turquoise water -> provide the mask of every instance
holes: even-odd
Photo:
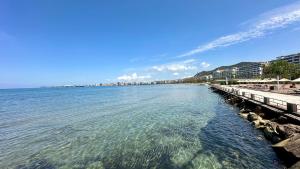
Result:
[[[85,88],[55,88],[0,90],[0,168],[20,168],[24,169],[43,168],[49,169],[60,168],[101,168],[105,169],[116,168],[124,169],[131,168],[135,169],[148,168],[232,168],[282,168],[276,156],[269,143],[265,140],[260,132],[254,129],[251,125],[236,114],[238,110],[222,102],[222,98],[204,86],[194,85],[156,85],[152,86],[105,87]]]

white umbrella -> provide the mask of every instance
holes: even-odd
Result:
[[[269,79],[266,78],[262,80],[267,83],[269,82],[273,82]]]
[[[260,83],[265,83],[269,81],[265,79],[264,79],[259,80]]]
[[[260,79],[254,79],[254,82],[259,83],[260,83]]]
[[[283,78],[278,81],[280,82],[289,82],[291,80],[284,78]]]
[[[258,81],[255,79],[249,79],[250,84],[251,83],[254,83]]]
[[[300,82],[300,78],[298,78],[292,81],[293,82]]]

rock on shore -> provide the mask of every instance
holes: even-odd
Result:
[[[274,150],[278,152],[278,154],[283,157],[288,166],[290,166],[296,163],[296,162],[299,163],[300,157],[300,134],[298,133],[296,134],[295,134],[290,138],[284,140],[274,145],[273,146]]]
[[[295,169],[300,167],[300,126],[298,125],[282,123],[277,123],[278,119],[268,120],[263,119],[261,116],[254,112],[249,111],[251,110],[242,109],[239,114],[240,116],[249,121],[257,128],[262,130],[266,139],[270,140],[274,145],[273,146],[274,150],[283,158],[287,166],[293,166],[290,168]],[[282,121],[284,120],[283,118]]]
[[[290,169],[299,169],[300,167],[300,161],[298,161],[298,162],[294,164],[294,165],[289,168]]]

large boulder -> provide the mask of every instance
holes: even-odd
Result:
[[[278,152],[278,156],[279,154],[284,160],[288,167],[293,165],[300,160],[300,134],[298,133],[296,133],[290,138],[284,140],[272,146],[274,149],[274,150]],[[299,165],[298,163],[296,166]]]
[[[273,122],[270,122],[266,124],[264,130],[263,130],[265,137],[273,143],[279,143],[277,142],[281,141],[281,139],[279,135],[276,131],[276,128],[277,124]]]
[[[280,116],[277,121],[279,122],[277,123],[284,124],[288,123],[288,121],[287,117],[283,116]]]
[[[248,113],[239,113],[239,114],[242,118],[247,119]]]
[[[288,169],[299,169],[300,167],[300,161],[297,162]]]
[[[253,112],[251,112],[247,115],[247,119],[252,122],[253,121],[258,120],[262,120],[262,118],[260,116]]]
[[[252,124],[256,127],[254,128],[259,128],[260,126],[260,120],[256,120],[252,121]]]
[[[285,124],[283,125],[277,125],[276,130],[280,136],[281,137],[285,139],[286,139],[293,136],[294,134],[299,133],[300,133],[300,126],[292,124]]]
[[[250,109],[246,109],[244,108],[240,110],[240,113],[246,113],[247,114],[251,112],[251,110]]]
[[[265,126],[269,123],[270,123],[270,120],[266,120],[262,119],[261,121],[260,119],[260,125]]]
[[[269,120],[259,119],[260,120],[256,120],[252,121],[252,124],[258,129],[264,130],[265,129],[267,124],[271,122]]]
[[[260,116],[260,117],[265,118],[266,115],[265,114],[262,110],[262,107],[260,106],[256,106],[255,111],[254,112]]]

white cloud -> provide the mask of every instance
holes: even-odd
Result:
[[[160,72],[166,71],[171,72],[181,72],[183,71],[194,70],[198,68],[195,66],[194,65],[195,60],[193,59],[188,59],[190,60],[181,61],[183,62],[172,63],[160,65],[152,66],[152,68],[150,69]]]
[[[210,66],[210,64],[206,62],[202,62],[201,64],[203,68],[206,68]]]
[[[195,54],[200,53],[213,49],[220,47],[224,47],[232,45],[253,39],[264,36],[280,28],[284,28],[296,22],[300,21],[300,3],[298,2],[293,4],[276,9],[264,14],[259,17],[259,20],[252,24],[248,30],[220,37],[206,44],[200,46],[177,57],[181,57],[190,56]]]
[[[137,73],[134,73],[130,75],[124,75],[117,78],[118,80],[127,81],[142,81],[148,79],[152,78],[151,77],[150,75],[142,76],[138,76]]]
[[[174,72],[173,74],[174,76],[178,76],[180,74],[178,72]]]

